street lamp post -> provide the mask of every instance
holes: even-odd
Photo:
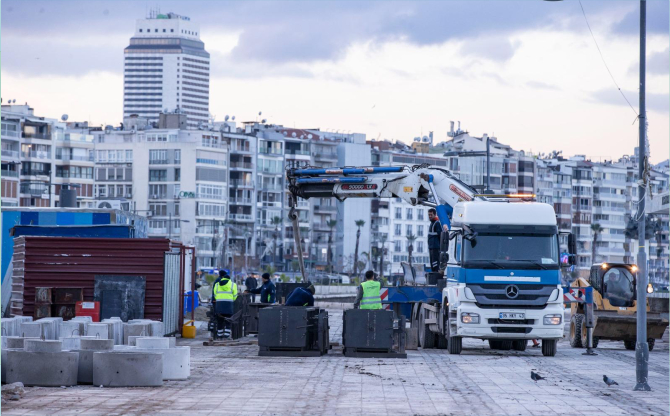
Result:
[[[647,260],[645,250],[645,201],[646,181],[644,176],[646,161],[646,108],[645,97],[646,45],[646,0],[640,0],[640,59],[639,82],[639,127],[638,180],[638,194],[639,198],[638,209],[638,252],[637,261],[638,269],[637,300],[637,326],[636,361],[636,378],[637,383],[634,388],[635,391],[650,391],[651,389],[648,383],[648,365],[649,351],[647,339],[647,318],[646,313],[647,291]]]

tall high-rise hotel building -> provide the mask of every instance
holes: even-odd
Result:
[[[152,13],[150,18],[137,20],[134,36],[130,40],[130,45],[125,48],[124,89],[124,118],[134,114],[156,122],[161,111],[173,112],[178,109],[182,113],[187,114],[189,127],[196,127],[200,124],[209,122],[209,90],[210,56],[200,38],[199,25],[193,22],[187,17],[172,13],[164,14]]]

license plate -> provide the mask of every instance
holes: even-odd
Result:
[[[499,319],[510,320],[524,320],[525,318],[525,313],[499,313]]]

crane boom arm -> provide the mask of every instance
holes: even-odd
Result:
[[[308,199],[312,197],[334,197],[341,201],[347,198],[401,198],[412,206],[421,205],[434,206],[443,225],[450,227],[450,217],[456,202],[483,199],[475,190],[460,180],[448,170],[428,165],[415,165],[413,166],[381,167],[310,168],[287,170],[287,179],[289,190],[293,196]]]

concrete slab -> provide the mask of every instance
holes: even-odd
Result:
[[[31,338],[40,338],[44,335],[46,339],[50,339],[47,335],[45,328],[48,324],[44,322],[34,321],[36,322],[25,322],[21,323],[19,336]]]
[[[17,350],[11,350],[7,352],[7,368],[6,379],[7,383],[21,382],[27,386],[42,386],[49,387],[72,386],[77,384],[77,378],[79,354],[76,352],[32,352]]]
[[[107,387],[142,387],[161,386],[163,383],[163,356],[159,353],[151,352],[121,351],[115,351],[111,352],[95,352],[93,355],[93,384],[97,386],[101,385]]]
[[[24,340],[27,339],[40,339],[38,338],[28,338],[16,336],[11,336],[7,337],[2,337],[5,342],[5,348],[18,349],[23,349],[24,347]]]
[[[110,339],[110,326],[105,323],[92,323],[87,325],[87,333],[86,335],[90,336],[94,336],[101,339]]]
[[[87,322],[81,321],[75,321],[72,320],[68,321],[60,322],[59,327],[60,337],[69,337],[78,336],[80,337],[86,335],[86,330]]]
[[[110,339],[98,339],[89,338],[85,339],[82,339],[80,344],[81,346],[81,350],[113,350],[114,344],[114,340]]]
[[[80,349],[80,345],[81,337],[75,336],[77,337],[61,337],[60,340],[62,343],[62,350],[67,351],[75,350],[79,350]]]
[[[132,323],[124,324],[123,330],[124,342],[125,345],[128,345],[128,336],[141,336],[146,337],[151,336],[150,330],[150,326],[148,323],[138,322],[136,323]]]
[[[106,323],[112,326],[112,334],[113,334],[111,338],[114,339],[114,344],[119,345],[123,344],[123,322],[118,318],[112,318],[108,319],[104,319],[100,322]]]
[[[45,353],[53,353],[62,351],[62,341],[58,340],[52,340],[30,339],[24,339],[24,351],[28,352]]]
[[[45,317],[47,318],[42,318],[34,322],[45,322],[47,323],[45,335],[47,339],[57,340],[60,336],[60,325],[63,321],[63,317]]]
[[[141,337],[136,339],[136,345],[138,348],[153,349],[169,349],[169,338],[147,337]]]

